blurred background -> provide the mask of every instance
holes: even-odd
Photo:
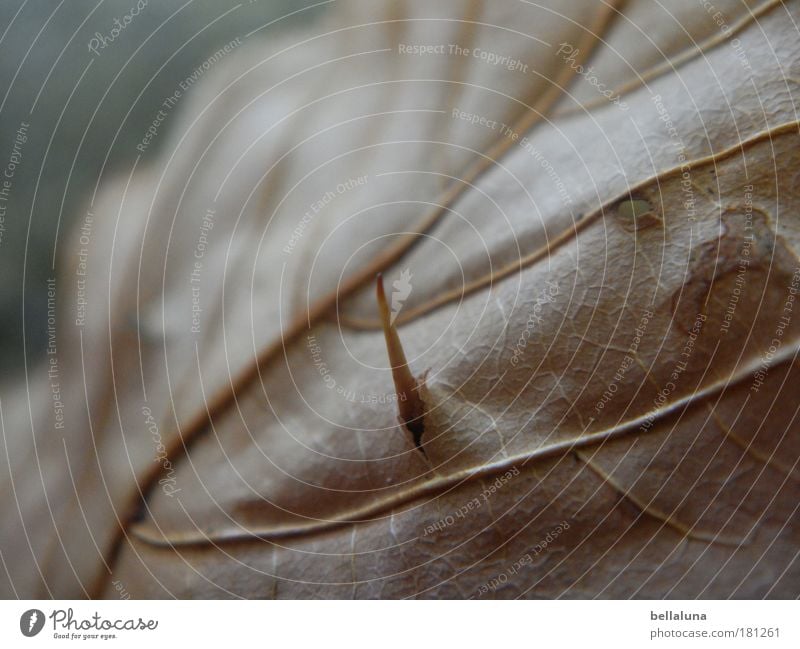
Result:
[[[0,380],[12,380],[25,364],[35,363],[46,348],[47,279],[53,277],[58,263],[56,241],[72,229],[76,216],[82,213],[102,171],[104,179],[141,155],[143,165],[157,155],[172,125],[180,120],[181,105],[194,88],[190,87],[175,107],[159,117],[160,106],[184,80],[214,64],[214,53],[239,37],[243,47],[253,47],[252,40],[276,38],[287,30],[319,17],[331,0],[269,0],[237,2],[217,0],[1,0],[0,11],[0,249]],[[136,147],[154,120],[159,120],[158,135],[140,152]]]

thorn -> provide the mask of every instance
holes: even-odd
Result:
[[[424,453],[421,443],[421,438],[424,431],[424,404],[419,393],[421,382],[416,379],[411,372],[395,326],[391,321],[391,315],[384,290],[382,274],[378,273],[376,280],[376,291],[379,310],[381,320],[396,393],[400,421],[411,433],[417,448]]]

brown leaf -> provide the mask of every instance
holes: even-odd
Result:
[[[309,33],[241,52],[197,95],[168,156],[101,198],[90,282],[98,301],[64,368],[75,376],[66,404],[75,412],[66,441],[41,440],[36,454],[49,463],[47,485],[14,473],[41,576],[25,561],[12,568],[29,593],[114,595],[114,580],[136,597],[797,597],[799,427],[797,422],[800,264],[800,139],[796,114],[798,4],[719,2],[724,29],[696,2],[654,3],[463,3],[346,3]],[[391,307],[412,375],[424,378],[424,457],[402,429],[374,295],[375,273],[399,284]],[[444,44],[446,53],[405,54],[405,46]],[[201,231],[207,239],[195,285],[191,282]],[[37,508],[46,492],[57,523]],[[85,402],[91,418],[78,419]]]

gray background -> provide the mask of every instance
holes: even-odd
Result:
[[[132,162],[140,140],[165,97],[213,53],[228,42],[290,12],[298,13],[267,27],[251,38],[272,39],[290,28],[318,17],[325,8],[316,0],[265,0],[239,3],[228,0],[152,0],[98,56],[87,47],[95,31],[105,35],[137,4],[137,0],[0,0],[0,169],[6,169],[21,122],[29,122],[27,143],[22,146],[22,161],[15,171],[0,249],[0,380],[13,379],[24,363],[33,364],[46,347],[46,280],[53,275],[53,254],[57,221],[61,219],[59,239],[69,231],[93,188],[117,130],[123,126],[111,150],[105,174]],[[180,118],[180,105],[170,112],[142,160],[153,158],[171,126]],[[91,59],[95,59],[79,85],[78,81]],[[74,169],[68,183],[68,174],[74,159]]]

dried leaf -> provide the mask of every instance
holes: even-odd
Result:
[[[717,2],[724,28],[697,2],[555,3],[464,2],[344,3],[310,33],[241,51],[201,90],[163,160],[103,193],[92,255],[91,295],[99,295],[63,369],[78,380],[69,381],[70,429],[63,440],[35,438],[46,478],[13,474],[40,574],[26,560],[9,568],[26,593],[114,596],[116,581],[135,597],[795,597],[799,594],[798,411],[800,140],[796,115],[798,4]],[[421,455],[402,427],[375,298],[377,272],[400,286],[391,314],[425,405]],[[204,214],[208,243],[196,257]],[[411,53],[423,45],[443,45],[443,52]]]

